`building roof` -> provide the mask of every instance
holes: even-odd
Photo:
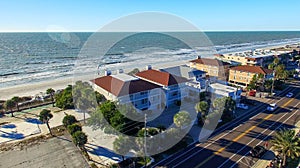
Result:
[[[209,87],[213,88],[213,89],[228,93],[237,91],[238,89],[234,87],[218,83],[212,83],[214,84],[210,84]]]
[[[214,66],[219,66],[230,65],[229,63],[225,62],[215,59],[203,58],[199,58],[201,59],[196,59],[189,62],[200,64],[202,64]]]
[[[235,70],[240,71],[253,73],[260,74],[269,74],[273,73],[273,71],[269,69],[263,68],[259,66],[253,66],[245,65],[241,65],[243,66],[238,66],[230,68],[231,70]]]
[[[160,85],[167,86],[173,85],[186,82],[189,81],[185,78],[170,74],[171,73],[165,72],[164,72],[156,70],[150,69],[151,70],[147,70],[140,72],[137,73],[136,76],[143,79]]]
[[[150,90],[161,87],[157,85],[140,79],[131,80],[123,81],[113,76],[105,76],[92,80],[93,84],[94,83],[98,86],[114,95],[118,97],[139,92]]]
[[[206,72],[204,71],[199,70],[194,68],[192,68],[186,65],[179,65],[181,66],[167,67],[169,68],[160,69],[160,71],[170,73],[170,74],[186,78],[188,79],[196,76],[206,74]]]
[[[118,73],[120,74],[112,75],[111,74],[112,77],[120,80],[125,82],[128,81],[138,80],[138,78],[132,76],[124,73]]]

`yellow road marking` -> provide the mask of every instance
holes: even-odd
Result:
[[[254,129],[263,122],[273,116],[275,114],[270,114],[264,118],[263,119],[263,120],[258,123],[259,124],[254,125],[241,134],[235,138],[230,143],[224,147],[221,148],[215,152],[214,151],[214,155],[213,155],[211,155],[195,167],[198,168],[200,167],[214,157],[215,154],[216,155],[222,152],[223,151],[229,146],[235,142],[236,142],[247,134]],[[290,100],[285,103],[282,107],[285,107],[292,102],[295,98],[291,98]],[[295,97],[299,95],[300,93],[295,96]]]

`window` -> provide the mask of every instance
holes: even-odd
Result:
[[[148,99],[142,99],[142,104],[146,104],[148,101]]]
[[[248,71],[248,76],[250,76],[250,73]]]

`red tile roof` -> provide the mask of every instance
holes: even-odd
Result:
[[[139,80],[125,81],[125,82],[111,76],[105,76],[92,80],[93,84],[94,83],[98,86],[109,92],[118,97],[139,92],[150,90],[161,87],[159,86],[154,84],[143,80],[137,79]]]
[[[259,66],[253,66],[245,65],[241,65],[243,66],[238,66],[230,68],[231,70],[235,70],[240,71],[253,73],[260,74],[272,74],[273,72],[272,70],[263,68]]]
[[[225,62],[215,59],[203,58],[199,58],[201,59],[196,59],[189,62],[191,62],[199,64],[202,64],[214,66],[221,66],[230,65],[229,63]]]
[[[168,86],[177,84],[186,82],[189,81],[185,78],[173,75],[172,75],[169,73],[156,70],[150,69],[152,70],[147,70],[140,72],[137,73],[136,76],[145,80],[159,84],[164,86]]]

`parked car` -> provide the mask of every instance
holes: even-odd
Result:
[[[254,96],[254,98],[256,94],[256,90],[252,90],[250,91],[249,92],[249,96]]]
[[[258,157],[259,158],[263,156],[266,151],[265,147],[258,145],[259,146],[255,146],[255,147],[251,149],[250,153],[252,157]]]
[[[277,109],[278,107],[276,103],[272,103],[274,104],[270,104],[267,108],[268,111],[273,111]]]
[[[287,95],[286,93],[286,97],[291,98],[293,95],[292,91],[291,93],[290,91]]]
[[[236,105],[237,107],[243,109],[247,110],[249,107],[246,105],[242,103],[240,103]]]

